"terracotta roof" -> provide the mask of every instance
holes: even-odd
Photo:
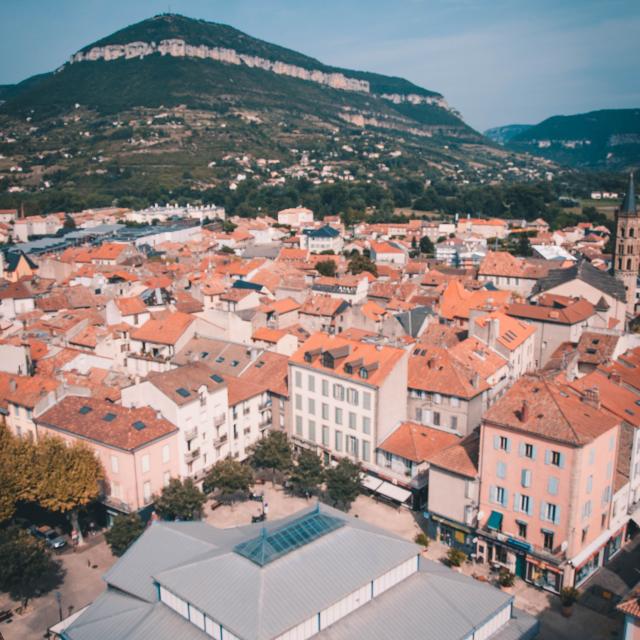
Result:
[[[129,244],[119,243],[105,243],[92,252],[91,258],[94,260],[114,260],[118,258],[122,252],[130,246]]]
[[[509,350],[515,350],[528,338],[535,333],[535,327],[530,324],[521,321],[511,317],[501,312],[492,312],[492,313],[477,317],[474,320],[477,325],[484,327],[489,320],[498,320],[499,325],[498,334],[496,337],[497,341]]]
[[[548,439],[578,446],[586,444],[615,427],[621,421],[607,412],[596,408],[579,397],[568,387],[540,376],[527,375],[520,378],[511,389],[487,411],[484,418],[485,422],[492,423],[519,431],[522,431]]]
[[[624,600],[617,605],[617,609],[622,612],[637,619],[640,619],[640,584],[634,588]]]
[[[440,299],[439,310],[441,316],[447,319],[452,320],[456,318],[468,319],[471,310],[487,306],[502,307],[509,301],[511,294],[507,291],[491,291],[484,289],[472,291],[465,289],[459,280],[455,279],[449,282]]]
[[[287,333],[281,330],[271,329],[267,327],[260,327],[255,329],[251,338],[256,341],[262,341],[270,343],[275,344],[281,340]]]
[[[184,313],[178,311],[164,314],[159,318],[150,318],[143,326],[131,332],[131,338],[136,340],[160,344],[173,345],[177,342],[194,320],[194,317]]]
[[[264,383],[257,383],[244,377],[238,378],[231,376],[226,376],[225,379],[227,384],[228,396],[228,405],[231,407],[268,391],[268,385]]]
[[[247,380],[252,383],[266,387],[271,392],[283,397],[289,397],[288,384],[288,364],[289,360],[287,356],[268,351],[266,351],[259,355],[256,359],[240,376],[240,380]]]
[[[104,400],[74,396],[68,396],[35,420],[38,423],[100,443],[131,451],[177,431],[175,426],[163,418],[157,416],[156,411],[148,407],[136,408],[126,408]]]
[[[614,353],[619,340],[619,336],[586,331],[580,336],[577,347],[580,362],[594,364],[604,364],[610,361]]]
[[[123,316],[139,314],[147,312],[147,307],[141,299],[137,297],[120,297],[115,299],[115,303]]]
[[[477,373],[455,358],[448,350],[434,346],[417,344],[414,348],[409,360],[408,382],[407,386],[411,389],[468,399],[475,397],[490,387],[485,380]]]
[[[418,463],[431,461],[432,457],[458,440],[458,436],[437,429],[412,422],[403,422],[380,444],[378,448],[398,456]]]
[[[455,473],[471,478],[477,477],[479,466],[479,447],[480,441],[479,432],[476,430],[433,456],[430,461],[431,466],[436,466],[450,472]]]
[[[574,324],[585,321],[595,313],[595,308],[589,301],[583,298],[572,299],[565,305],[558,304],[546,306],[542,304],[532,305],[533,304],[515,303],[511,304],[506,307],[505,311],[508,315],[526,319],[559,324]]]
[[[482,377],[487,378],[495,374],[502,368],[508,365],[508,362],[492,349],[488,348],[484,343],[474,337],[470,337],[454,345],[449,349],[452,356],[472,370],[480,374]]]
[[[13,404],[33,409],[40,400],[49,393],[56,390],[61,385],[58,381],[52,378],[41,375],[36,375],[31,377],[21,376],[9,376],[8,386],[5,390],[4,400]]]
[[[299,313],[316,316],[325,316],[332,317],[336,315],[342,310],[348,306],[344,300],[338,298],[334,298],[329,295],[318,294],[309,296],[304,302]]]
[[[204,386],[211,392],[226,385],[226,378],[215,373],[213,368],[203,362],[193,362],[165,372],[151,372],[148,376],[147,380],[160,390],[176,404],[183,405],[198,399],[198,391]]]
[[[332,336],[319,332],[311,336],[291,357],[291,362],[317,370],[353,380],[372,386],[380,386],[406,354],[402,349],[387,346],[383,346],[379,348],[375,345],[344,339],[339,336]],[[325,366],[323,354],[336,354],[333,358],[334,367]],[[367,377],[363,379],[361,372],[363,367],[367,369]]]

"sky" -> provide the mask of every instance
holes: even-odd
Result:
[[[578,113],[605,108],[640,107],[640,0],[302,0],[0,0],[0,84],[10,84],[57,67],[80,48],[127,25],[166,11],[231,25],[251,35],[315,57],[326,64],[404,77],[416,84],[441,93],[476,130],[513,123],[536,123],[553,115]]]

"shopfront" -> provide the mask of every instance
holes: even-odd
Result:
[[[561,590],[563,571],[555,566],[528,555],[526,558],[527,565],[526,574],[526,581],[540,588],[548,590],[557,593]]]
[[[474,535],[472,529],[462,524],[442,517],[432,513],[423,513],[428,523],[427,530],[430,537],[443,543],[451,547],[461,550],[469,556],[475,552]]]

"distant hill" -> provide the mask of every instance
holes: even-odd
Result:
[[[504,144],[510,141],[511,139],[529,129],[533,125],[523,124],[514,124],[510,125],[507,125],[491,128],[483,132],[483,135],[499,144]]]
[[[640,165],[640,108],[636,109],[619,109],[603,110],[568,116],[553,116],[534,126],[527,128],[506,141],[506,147],[516,151],[525,151],[548,158],[558,163],[575,167],[619,170]]]

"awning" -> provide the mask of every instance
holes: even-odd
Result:
[[[411,496],[411,492],[398,486],[392,484],[388,482],[382,482],[382,484],[375,490],[376,492],[400,503],[405,503]]]
[[[431,514],[430,517],[434,520],[439,522],[451,528],[463,531],[467,533],[472,533],[472,530],[467,526],[457,522],[448,519],[435,514]]]
[[[532,548],[530,544],[524,541],[512,538],[508,538],[507,543],[510,546],[514,548],[529,552]]]
[[[496,511],[492,511],[487,524],[487,528],[489,529],[498,531],[501,530],[503,515],[502,513]]]
[[[608,529],[595,539],[591,544],[586,547],[579,553],[575,557],[570,560],[571,564],[577,569],[607,542],[613,533]]]
[[[371,491],[376,491],[380,485],[384,482],[380,478],[367,474],[361,478],[361,484],[367,489]]]

